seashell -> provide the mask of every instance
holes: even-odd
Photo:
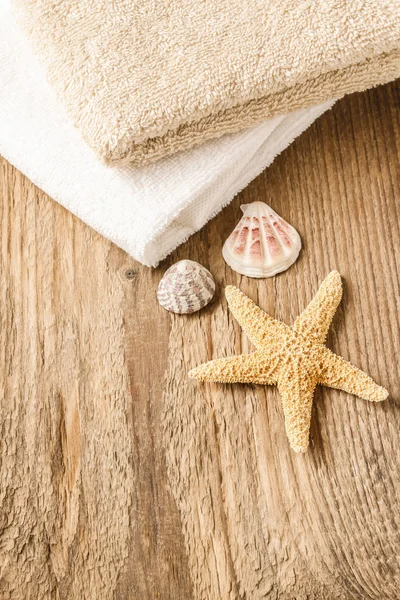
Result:
[[[215,283],[212,275],[207,269],[198,263],[190,260],[181,260],[170,267],[166,272],[160,282],[157,291],[157,297],[159,304],[169,311],[180,314],[187,314],[195,312],[206,306],[212,300],[215,290]]]
[[[287,269],[297,260],[301,247],[301,240],[297,231],[265,203],[259,201],[241,206],[243,216],[238,224],[223,246],[222,254],[225,261],[234,271],[247,276],[257,278],[271,277]]]

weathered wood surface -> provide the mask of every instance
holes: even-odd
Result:
[[[337,599],[398,600],[400,585],[400,466],[400,363],[400,275],[399,174],[400,128],[398,88],[393,84],[340,101],[329,114],[322,117],[224,211],[156,270],[145,269],[60,207],[2,159],[1,163],[0,372],[0,599],[114,600]],[[327,344],[367,372],[390,390],[391,400],[375,406],[334,390],[317,389],[313,414],[311,447],[305,456],[291,453],[285,435],[280,398],[273,387],[199,385],[186,378],[187,369],[209,358],[250,350],[250,345],[226,307],[222,288],[229,283],[237,284],[271,314],[290,323],[312,297],[323,278],[334,267],[344,276],[344,296]],[[264,199],[298,229],[305,244],[299,260],[288,272],[268,281],[249,280],[234,273],[221,260],[221,244],[240,216],[239,204]],[[215,301],[200,313],[186,318],[167,314],[155,303],[155,287],[168,265],[185,256],[208,266],[218,281]]]

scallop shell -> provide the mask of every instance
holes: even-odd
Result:
[[[161,280],[157,290],[157,297],[159,304],[169,311],[180,314],[187,314],[195,312],[207,305],[213,297],[215,290],[215,283],[212,275],[208,270],[198,263],[190,260],[181,260],[168,269]]]
[[[301,240],[297,231],[265,203],[259,201],[241,206],[243,216],[238,224],[223,246],[222,254],[225,261],[234,271],[247,276],[257,278],[271,277],[287,269],[297,260],[301,247]]]

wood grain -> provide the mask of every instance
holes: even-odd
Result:
[[[0,600],[38,599],[190,600],[261,599],[398,599],[400,586],[399,535],[400,384],[399,379],[400,307],[399,149],[400,145],[399,88],[394,84],[344,99],[297,140],[226,209],[154,271],[141,266],[44,195],[2,159],[1,164],[0,372],[2,377],[0,412]],[[282,410],[277,390],[263,387],[202,385],[187,379],[187,369],[207,359],[252,349],[227,309],[222,288],[233,282],[275,317],[291,323],[312,297],[323,278],[334,267],[344,277],[344,296],[327,344],[390,389],[390,401],[376,406],[334,390],[317,389],[313,413],[311,448],[305,456],[292,454],[285,437]],[[257,281],[236,275],[223,263],[220,247],[240,216],[239,204],[264,199],[299,230],[304,243],[300,258],[290,270],[271,280]],[[217,296],[210,306],[189,318],[169,315],[155,303],[155,288],[166,268],[181,257],[197,260],[211,270],[217,280]]]

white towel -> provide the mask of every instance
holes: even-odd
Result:
[[[221,210],[242,189],[323,112],[332,106],[331,102],[285,116],[272,119],[243,132],[206,143],[200,147],[144,167],[108,167],[101,163],[71,123],[54,94],[7,9],[8,0],[0,0],[0,153],[41,189],[100,233],[114,242],[143,264],[153,267]]]

